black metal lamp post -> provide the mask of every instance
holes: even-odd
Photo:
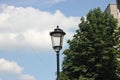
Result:
[[[59,65],[59,53],[62,48],[63,38],[65,34],[65,32],[61,29],[59,27],[58,25],[56,29],[53,30],[55,31],[50,32],[50,34],[52,42],[53,49],[56,51],[57,63],[57,80],[60,80],[60,75],[59,68],[60,70]]]

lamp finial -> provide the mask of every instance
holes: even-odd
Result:
[[[57,26],[57,30],[59,28],[58,24]]]

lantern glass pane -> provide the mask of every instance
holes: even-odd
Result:
[[[51,37],[52,41],[52,45],[55,51],[60,51],[62,47],[62,42],[61,44],[62,40],[62,36],[63,37],[61,33],[54,33],[54,35],[53,33]]]
[[[60,37],[56,37],[52,36],[52,43],[53,47],[56,46],[60,46]]]
[[[61,36],[61,42],[60,44],[62,47],[63,43],[63,37],[65,36]]]

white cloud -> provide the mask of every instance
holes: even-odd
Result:
[[[45,11],[43,11],[30,7],[22,8],[24,7],[18,7],[3,5],[0,9],[0,50],[8,51],[13,50],[32,50],[30,49],[38,50],[42,50],[49,49],[51,47],[51,43],[49,33],[52,30],[58,25],[67,33],[66,37],[69,36],[71,36],[71,34],[70,30],[78,26],[79,22],[79,17],[67,17],[62,13],[58,10],[53,14],[49,12]]]
[[[13,62],[8,61],[4,59],[0,59],[0,73],[16,73],[14,74],[22,73],[20,72],[24,69],[21,67],[16,63],[12,61]]]
[[[24,74],[22,73],[23,69],[23,67],[19,66],[16,62],[12,61],[9,61],[2,58],[0,58],[0,80],[17,80],[15,79],[20,80],[35,80],[34,76],[28,75],[29,74]],[[7,76],[7,77],[6,78],[6,76]]]

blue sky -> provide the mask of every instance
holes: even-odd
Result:
[[[52,48],[49,33],[51,31],[58,25],[66,32],[66,35],[64,41],[63,50],[62,48],[60,59],[60,60],[62,64],[63,57],[62,53],[65,48],[66,50],[67,43],[66,43],[68,39],[71,39],[73,34],[74,34],[74,30],[76,30],[78,25],[80,22],[80,17],[85,16],[88,12],[91,9],[99,7],[104,11],[109,3],[115,3],[115,0],[0,0],[0,80],[55,80],[56,76],[55,74],[56,70],[56,56],[54,51]]]

